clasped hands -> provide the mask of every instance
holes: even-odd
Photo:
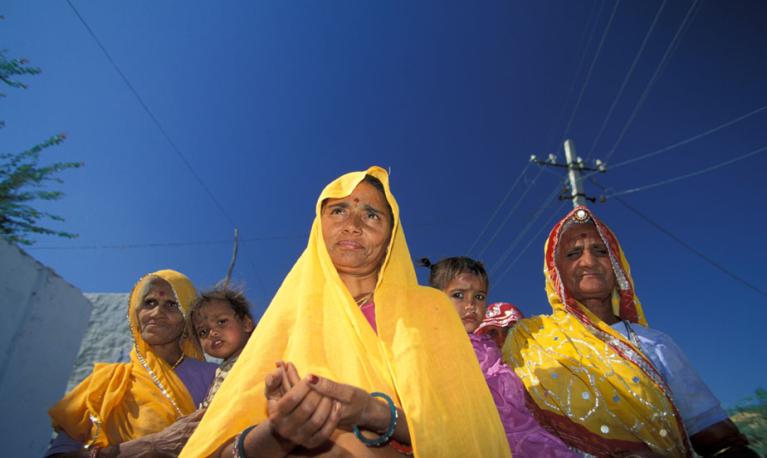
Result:
[[[311,449],[321,446],[330,438],[336,429],[351,430],[354,425],[373,431],[384,431],[389,419],[373,418],[381,415],[371,415],[378,402],[364,390],[347,384],[342,384],[312,374],[301,379],[293,363],[278,362],[276,370],[267,375],[265,382],[265,391],[269,421],[273,433],[283,440],[293,445]]]

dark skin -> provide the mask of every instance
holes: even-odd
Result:
[[[566,290],[579,302],[600,319],[608,324],[613,324],[621,320],[615,316],[612,309],[612,293],[616,286],[616,282],[607,247],[602,240],[593,224],[572,224],[561,237],[556,260],[557,267]],[[748,442],[730,419],[712,425],[690,436],[690,441],[697,454],[703,456],[734,457],[758,457],[748,446]]]
[[[277,362],[277,368],[265,378],[268,419],[249,431],[243,441],[245,456],[275,457],[296,456],[402,456],[390,447],[366,447],[349,432],[354,424],[364,430],[379,434],[385,431],[391,419],[388,405],[360,388],[311,375],[301,378],[293,364],[288,362]],[[325,200],[320,215],[324,243],[332,262],[345,286],[355,300],[370,298],[378,280],[378,273],[386,255],[393,225],[384,194],[368,183],[362,181],[348,197]],[[404,412],[398,409],[399,418],[393,438],[399,442],[409,445],[410,439]],[[233,443],[229,442],[219,449],[217,456],[232,457]]]

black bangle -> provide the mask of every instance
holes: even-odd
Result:
[[[240,432],[236,437],[233,451],[234,453],[234,458],[247,458],[245,451],[245,439],[248,433],[254,429],[258,425],[251,425]]]

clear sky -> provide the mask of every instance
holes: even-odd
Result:
[[[767,348],[763,338],[767,321],[767,274],[764,235],[767,189],[767,107],[767,72],[767,4],[756,0],[703,1],[385,1],[71,2],[164,130],[155,123],[67,2],[12,0],[3,4],[0,37],[10,56],[27,58],[44,73],[27,79],[29,90],[8,90],[0,106],[2,152],[20,151],[56,133],[67,132],[68,140],[44,153],[45,161],[85,161],[85,167],[63,173],[65,198],[42,207],[67,219],[60,228],[80,234],[78,240],[43,238],[27,251],[85,292],[127,292],[142,274],[164,267],[179,269],[204,288],[224,276],[230,257],[233,226],[239,227],[242,241],[235,277],[244,283],[260,315],[305,245],[316,199],[323,186],[339,174],[377,164],[391,169],[393,190],[401,206],[403,225],[413,257],[479,256],[491,271],[490,299],[515,302],[528,314],[548,312],[541,266],[543,241],[553,223],[570,205],[555,198],[563,177],[562,170],[529,165],[529,155],[557,154],[562,162],[562,139],[572,138],[581,157],[608,161],[608,172],[594,177],[610,194],[651,185],[735,160],[711,171],[591,205],[616,232],[626,252],[650,325],[672,334],[720,399],[729,404],[767,385]],[[593,196],[604,192],[589,181],[585,190]],[[628,164],[623,162],[660,150],[660,154]],[[689,247],[737,277],[728,276]],[[667,148],[721,126],[705,136]]]

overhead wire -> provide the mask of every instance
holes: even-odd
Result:
[[[603,121],[588,152],[587,159],[588,160],[602,136],[615,108],[623,93],[629,81],[650,38],[666,5],[668,0],[663,0],[655,15],[633,60],[628,71],[624,78],[616,95],[613,100]]]
[[[500,257],[493,265],[490,269],[491,273],[495,273],[506,260],[517,245],[530,229],[540,216],[541,214],[561,192],[561,188],[557,186],[554,191],[546,197],[541,205],[536,210],[532,217],[528,219],[527,223],[510,244]]]
[[[495,231],[490,238],[476,256],[477,258],[481,258],[482,256],[501,232],[506,224],[509,220],[522,201],[532,188],[535,183],[542,173],[541,169],[534,177],[525,190],[520,196],[510,211],[506,215],[506,216],[498,226]]]
[[[469,248],[467,253],[471,253],[487,230],[495,217],[511,195],[514,190],[521,179],[529,168],[531,163],[529,161],[516,178],[511,186],[497,206],[482,229]]]
[[[173,151],[179,158],[212,201],[216,207],[228,222],[234,227],[236,227],[234,220],[229,214],[188,160],[141,96],[113,58],[101,41],[87,22],[70,0],[65,0],[70,8],[77,17],[112,66],[121,78],[124,83],[165,139]],[[266,293],[266,288],[256,268],[251,259],[248,260],[258,283],[262,290]]]
[[[529,161],[522,171],[514,181],[509,190],[501,201],[496,207],[483,228],[470,247],[467,253],[471,254],[503,206],[505,204],[518,183],[521,177],[523,177],[530,165]],[[582,49],[577,69],[575,75],[579,75],[585,61],[588,49],[595,35],[597,28],[598,20],[606,2],[602,1],[595,15],[590,15],[587,27],[589,30],[586,41]],[[592,61],[588,75],[582,87],[577,104],[569,121],[571,122],[574,116],[590,77],[594,64],[598,58],[618,6],[615,5]],[[520,197],[499,227],[490,239],[476,257],[481,257],[490,246],[526,195],[528,191],[525,191]],[[574,77],[567,96],[564,100],[558,118],[564,113],[568,101],[575,87],[576,81]],[[541,172],[539,172],[528,186],[531,186],[534,184]],[[546,136],[547,138],[556,123],[553,123]]]
[[[670,145],[661,148],[652,152],[636,156],[614,165],[608,167],[608,170],[612,171],[630,164],[650,158],[669,151],[707,136],[732,125],[751,117],[766,110],[767,110],[767,104],[743,115],[737,117],[705,131],[679,141]],[[592,172],[583,176],[584,180],[600,172]]]
[[[666,50],[645,88],[640,96],[626,122],[622,128],[615,142],[606,155],[603,161],[607,163],[615,152],[619,144],[622,142],[623,138],[646,100],[651,90],[655,84],[666,61],[669,59],[672,49],[675,49],[675,44],[679,39],[683,30],[687,30],[685,26],[691,17],[693,12],[698,4],[699,0],[694,0],[691,5]]]
[[[584,94],[589,82],[596,63],[600,55],[611,26],[619,5],[620,5],[620,0],[616,0],[611,14],[606,25],[603,33],[594,56],[589,67],[586,77],[580,91],[574,108],[564,130],[560,143],[564,142],[564,140],[569,130],[576,115]]]
[[[763,296],[767,298],[767,291],[763,290],[724,266],[714,259],[697,249],[687,242],[659,224],[649,217],[619,197],[615,197],[616,201],[659,231],[663,233],[677,243],[735,281],[745,286]],[[602,185],[592,178],[591,182],[601,189],[607,189]]]
[[[634,193],[654,188],[689,178],[714,171],[740,161],[744,160],[753,156],[767,151],[767,146],[764,146],[745,154],[702,169],[675,177],[667,179],[654,183],[609,194],[604,197],[611,198],[622,195]]]
[[[560,203],[546,221],[542,224],[534,235],[528,239],[528,243],[523,247],[517,255],[507,266],[502,273],[494,276],[494,282],[499,282],[508,273],[527,250],[538,238],[541,233],[552,225],[554,219],[561,214],[562,208],[570,202],[566,200]]]
[[[593,13],[595,8],[593,7],[585,28],[589,30],[587,35],[583,36],[587,39],[581,49],[579,62],[574,73],[572,73],[571,82],[567,95],[564,99],[558,115],[553,120],[544,138],[547,139],[551,138],[553,143],[559,140],[552,137],[552,134],[560,119],[565,113],[568,102],[573,94],[578,80],[577,76],[580,74],[586,59],[587,52],[594,37],[597,29],[598,20],[606,2],[602,0],[595,14]],[[555,145],[548,150],[551,151],[559,147]]]
[[[230,240],[201,240],[199,241],[171,242],[120,243],[104,244],[78,245],[66,246],[65,245],[53,246],[36,246],[26,247],[25,250],[95,250],[118,249],[134,249],[151,248],[174,247],[202,246],[221,245],[228,245],[233,242]],[[259,237],[244,238],[239,240],[240,243],[258,242],[267,241],[307,239],[305,234],[300,236],[281,236]]]

